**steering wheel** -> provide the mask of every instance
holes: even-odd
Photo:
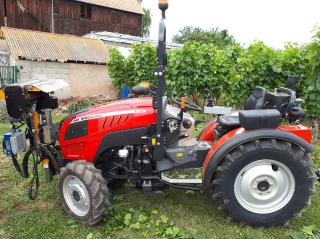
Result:
[[[185,102],[184,112],[185,111],[202,111],[201,107],[193,103],[189,102]],[[176,98],[172,97],[171,100],[173,103],[177,105],[181,108],[181,99]]]
[[[290,109],[294,106],[296,98],[296,95],[294,91],[290,89],[282,87],[280,87],[276,90],[279,92],[283,92],[289,94],[290,97],[288,101],[287,106],[283,105],[282,104],[281,108],[284,107],[285,107],[285,108],[281,110],[281,109],[279,110],[283,111],[279,113],[281,113],[283,117],[286,117],[288,112],[289,112]]]

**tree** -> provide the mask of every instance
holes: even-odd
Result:
[[[152,15],[151,13],[151,9],[148,9],[143,7],[143,10],[145,14],[143,15],[142,22],[142,37],[148,38],[150,34],[150,29],[152,22],[152,18],[151,20]],[[137,1],[141,4],[143,0],[139,0]]]
[[[194,41],[204,43],[213,43],[217,46],[220,47],[224,47],[230,45],[236,44],[236,42],[235,38],[231,35],[230,36],[228,32],[226,29],[222,30],[218,28],[212,28],[209,30],[205,30],[199,27],[197,27],[185,26],[185,27],[179,30],[179,34],[174,35],[172,39],[173,42],[182,44],[188,41]]]

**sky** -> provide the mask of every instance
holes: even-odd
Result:
[[[312,35],[311,31],[318,22],[320,26],[320,0],[229,0],[169,0],[169,9],[166,11],[167,41],[171,42],[172,36],[178,33],[178,30],[186,26],[200,27],[207,30],[211,28],[227,29],[229,33],[234,36],[237,41],[247,46],[255,40],[260,40],[269,46],[276,48],[282,48],[285,42],[296,42],[301,44],[310,42]],[[151,8],[152,18],[152,22],[150,38],[157,41],[159,20],[161,17],[161,12],[158,8],[158,0],[143,0],[142,5],[147,8]]]

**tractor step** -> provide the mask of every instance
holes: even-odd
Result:
[[[169,171],[162,173],[161,178],[166,181],[170,183],[181,184],[202,184],[202,175],[203,169],[201,168],[189,168],[185,169],[180,169]]]

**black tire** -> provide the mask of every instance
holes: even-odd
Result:
[[[316,192],[315,185],[316,176],[311,161],[306,153],[301,148],[294,144],[286,141],[273,139],[263,139],[245,143],[237,147],[227,154],[216,171],[214,180],[212,181],[213,197],[217,202],[220,210],[225,211],[229,219],[233,219],[239,221],[241,226],[247,224],[257,227],[263,226],[272,227],[278,224],[288,225],[289,221],[292,217],[301,215],[301,211],[306,205],[310,205],[310,196]]]
[[[107,183],[101,174],[101,171],[95,168],[93,164],[82,161],[76,161],[67,164],[66,167],[61,168],[61,172],[58,176],[58,184],[59,194],[62,204],[68,215],[85,225],[93,225],[100,221],[105,213],[107,205],[110,205],[109,200],[109,195]]]

